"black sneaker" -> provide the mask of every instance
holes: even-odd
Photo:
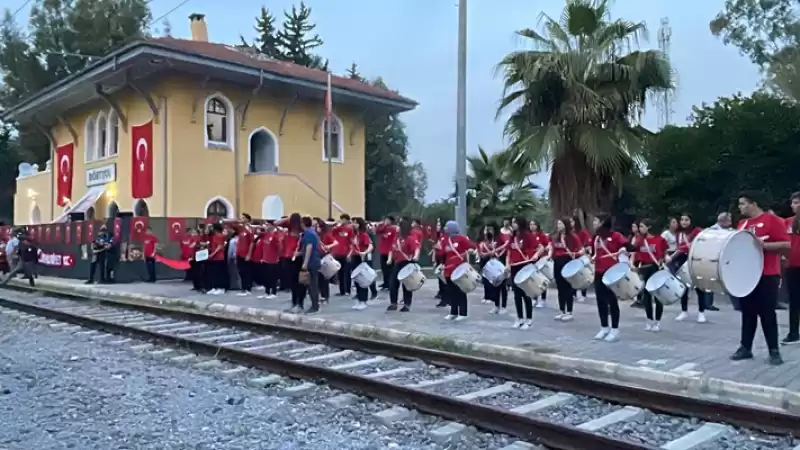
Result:
[[[799,344],[800,342],[800,336],[796,335],[787,335],[781,342],[782,345],[788,345]]]
[[[387,307],[386,311],[397,311],[398,309],[398,305],[396,304],[391,304]]]
[[[705,308],[708,311],[719,311],[719,308],[715,306],[712,305]]]
[[[442,297],[442,294],[441,293],[437,293],[434,297],[434,298],[439,299],[443,298]]]
[[[770,351],[768,362],[771,365],[782,365],[784,361],[783,360],[782,358],[779,350],[775,349]]]
[[[751,350],[746,349],[742,347],[740,347],[735,353],[730,356],[730,360],[736,361],[748,359],[753,359],[753,355]]]
[[[94,281],[90,280],[87,281],[83,284],[89,285],[94,284]]]
[[[778,303],[775,308],[777,310],[786,310],[788,309],[787,305],[782,303]]]
[[[630,306],[634,308],[644,308],[644,305],[642,301],[636,300],[637,301],[632,302]]]
[[[308,315],[314,314],[319,312],[320,311],[319,307],[313,307],[313,306],[311,307],[305,311],[305,314]]]
[[[436,305],[437,308],[448,307],[449,307],[449,303],[443,300]]]
[[[405,305],[398,311],[403,312],[410,312],[410,307],[406,305]]]
[[[371,298],[370,296],[370,300],[375,300],[378,296],[377,290],[376,292],[372,293]]]

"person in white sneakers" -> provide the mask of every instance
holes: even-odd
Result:
[[[528,222],[524,217],[520,216],[513,219],[512,224],[513,233],[508,244],[506,267],[510,275],[508,279],[512,281],[517,318],[513,325],[514,328],[526,330],[532,326],[533,300],[518,286],[513,282],[516,275],[523,267],[536,262],[543,253],[543,249],[534,235],[530,230]]]
[[[558,294],[559,312],[554,319],[560,321],[569,321],[573,320],[573,308],[575,291],[561,273],[565,265],[574,259],[582,256],[585,252],[582,241],[572,230],[569,219],[561,219],[555,221],[555,230],[557,231],[550,236],[550,244],[548,248],[549,256],[554,264],[554,276]]]
[[[538,247],[543,255],[550,244],[550,237],[543,231],[540,223],[536,220],[529,220],[529,229],[536,240]],[[544,308],[546,301],[547,290],[546,288],[539,299],[533,299],[535,308]]]
[[[687,261],[692,242],[696,236],[700,234],[701,228],[694,226],[691,217],[687,212],[680,216],[679,225],[677,236],[677,251],[666,258],[666,263],[670,266],[673,273],[677,273],[681,266]],[[705,309],[706,303],[703,291],[695,289],[698,301],[698,310],[697,323],[706,323]],[[689,291],[688,288],[681,299],[681,313],[675,317],[675,321],[683,321],[689,317],[688,309]]]
[[[630,259],[631,266],[636,267],[645,285],[650,277],[658,271],[664,260],[669,244],[661,235],[653,235],[651,231],[653,223],[648,219],[643,219],[638,223],[639,239]],[[647,320],[645,331],[660,332],[660,323],[663,313],[663,306],[646,288],[643,292],[643,299]]]
[[[602,329],[595,335],[594,340],[604,340],[608,342],[613,342],[619,340],[619,330],[620,314],[619,301],[615,294],[603,283],[602,278],[606,271],[619,261],[619,255],[627,253],[626,247],[628,243],[627,239],[620,233],[612,230],[612,218],[608,216],[599,216],[594,218],[595,235],[593,243],[593,249],[595,268],[595,275],[594,286],[598,313]],[[611,320],[609,328],[609,316]]]

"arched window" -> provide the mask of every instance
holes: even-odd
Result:
[[[108,154],[108,121],[105,113],[101,112],[97,117],[96,130],[96,159],[100,159],[105,158]]]
[[[84,146],[85,160],[87,163],[96,159],[96,118],[92,116],[88,118],[87,117],[84,128]]]
[[[84,220],[94,220],[96,215],[94,206],[90,206],[85,212],[85,215]]]
[[[230,101],[219,93],[211,96],[206,100],[205,107],[205,130],[206,134],[205,139],[207,147],[221,148],[231,148],[233,135],[233,107]]]
[[[112,219],[116,218],[119,211],[119,208],[116,202],[113,201],[108,205],[107,218]]]
[[[323,160],[327,162],[329,154],[331,158],[331,161],[342,163],[344,158],[343,151],[344,147],[342,123],[337,117],[333,116],[330,129],[329,129],[327,120],[323,121],[322,128],[323,144]],[[330,140],[332,147],[329,151],[328,147],[328,133],[330,133]]]
[[[41,213],[40,208],[36,205],[32,208],[31,215],[31,224],[35,225],[36,224],[40,224],[41,222]]]
[[[114,156],[118,154],[119,128],[119,118],[116,112],[112,109],[108,116],[108,156]]]
[[[149,217],[149,208],[147,204],[144,200],[140,199],[136,201],[134,208],[134,216],[139,217]]]
[[[219,200],[215,200],[207,206],[206,213],[206,217],[210,217],[227,218],[229,213],[227,206],[223,202]]]
[[[252,173],[269,172],[278,172],[278,148],[277,141],[273,133],[263,127],[256,130],[249,137],[248,172]]]

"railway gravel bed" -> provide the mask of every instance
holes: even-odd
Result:
[[[800,446],[800,439],[794,439],[791,437],[782,437],[769,435],[741,430],[731,430],[728,434],[724,435],[719,438],[712,444],[703,445],[692,450],[793,450]]]
[[[693,419],[662,415],[648,411],[639,418],[629,421],[619,423],[603,429],[602,433],[607,435],[657,447],[688,434],[700,428],[703,423]]]
[[[554,422],[563,423],[567,423],[571,425],[578,425],[606,415],[620,408],[619,406],[593,398],[580,396],[576,396],[575,401],[564,405],[547,409],[538,415]]]
[[[554,392],[534,386],[523,384],[518,384],[513,391],[498,394],[491,396],[478,398],[471,401],[484,405],[503,409],[507,409],[532,403],[555,394]]]

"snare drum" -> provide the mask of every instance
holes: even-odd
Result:
[[[676,274],[677,278],[687,286],[687,287],[692,288],[693,286],[692,280],[689,271],[689,265],[688,259],[679,269]]]
[[[370,287],[377,277],[376,271],[366,262],[361,262],[352,273],[352,280],[360,287],[365,289]]]
[[[527,295],[532,298],[536,298],[546,291],[549,285],[549,281],[547,277],[538,270],[535,264],[529,264],[520,269],[514,277],[514,284],[522,290]]]
[[[644,286],[644,283],[641,278],[630,266],[627,262],[619,262],[610,268],[603,274],[602,281],[620,300],[625,300],[634,299],[640,293]]]
[[[757,237],[746,231],[734,231],[705,229],[693,240],[687,262],[689,275],[694,287],[703,291],[730,295],[734,297],[745,297],[755,289],[761,278],[764,261],[762,249]]]
[[[679,278],[675,276],[667,269],[662,269],[650,276],[645,285],[645,289],[658,301],[663,305],[670,305],[679,301],[686,291],[687,287]]]
[[[550,282],[554,281],[554,264],[553,260],[547,257],[542,257],[544,258],[539,259],[535,264],[539,272],[545,276]]]
[[[332,255],[328,254],[323,257],[321,261],[320,274],[327,280],[331,279],[341,269],[341,265]]]
[[[434,267],[434,273],[440,281],[446,283],[446,279],[444,275],[444,266],[441,264]]]
[[[582,257],[571,261],[564,265],[561,273],[564,278],[570,285],[573,289],[580,290],[586,289],[594,282],[594,268],[589,257],[584,256]]]
[[[481,280],[481,276],[469,263],[465,262],[458,266],[453,272],[451,276],[451,281],[465,293],[471,293],[477,288]]]
[[[497,259],[493,258],[488,261],[484,266],[482,270],[482,276],[488,280],[493,286],[498,286],[505,280],[506,276],[505,265]]]
[[[414,263],[411,263],[402,268],[397,275],[397,280],[402,283],[404,288],[409,291],[413,292],[421,288],[425,284],[426,279],[419,265]]]

